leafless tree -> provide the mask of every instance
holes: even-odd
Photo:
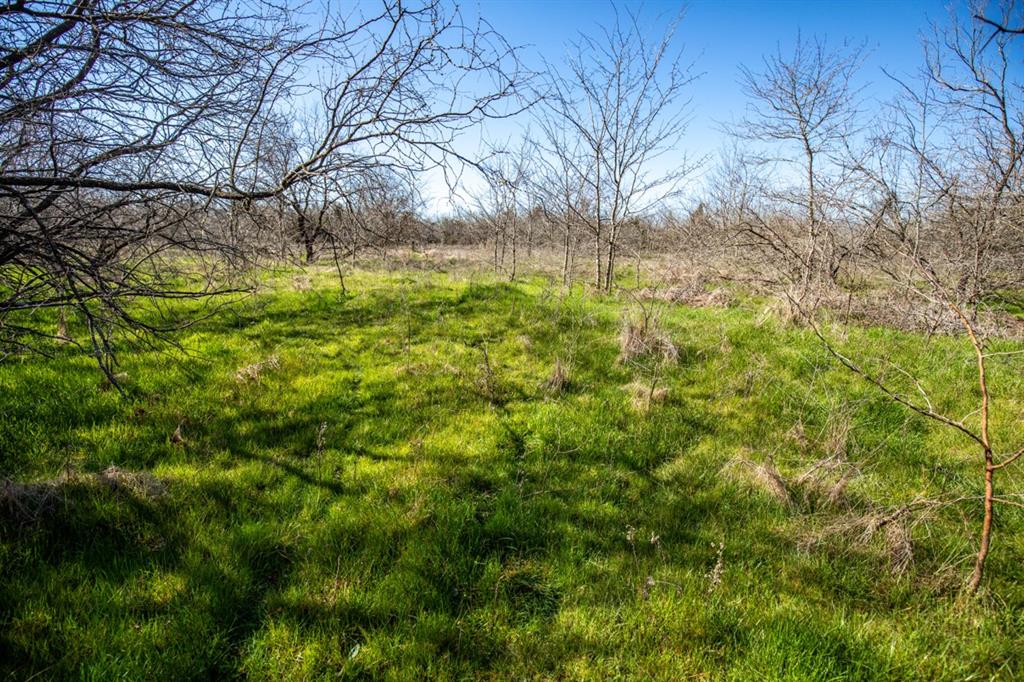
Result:
[[[384,0],[372,11],[364,6],[345,15],[314,16],[260,0],[217,2],[210,0],[45,0],[9,3],[0,8],[0,274],[0,326],[6,347],[30,346],[40,330],[32,316],[46,308],[73,306],[88,326],[95,354],[110,378],[112,328],[159,332],[168,326],[132,312],[130,301],[195,297],[236,288],[225,275],[207,276],[199,286],[184,286],[175,266],[182,251],[218,264],[226,254],[239,261],[246,254],[238,228],[260,202],[276,201],[295,188],[320,188],[318,177],[343,188],[341,179],[385,167],[410,171],[467,161],[453,145],[460,132],[489,117],[510,116],[522,107],[518,96],[523,76],[511,47],[485,24],[469,25],[434,0],[409,5],[402,0]],[[290,128],[296,120],[306,130],[285,164],[267,162],[273,133]]]
[[[534,174],[533,193],[548,225],[560,231],[562,256],[561,279],[563,284],[570,285],[572,281],[576,250],[582,227],[590,221],[593,196],[588,192],[587,169],[587,155],[584,151],[580,138],[570,127],[565,126],[561,116],[552,116],[550,110],[539,114],[539,135],[536,144],[536,170]]]
[[[563,147],[567,156],[559,163],[575,169],[575,176],[583,178],[594,204],[588,213],[580,215],[594,236],[596,254],[595,285],[606,290],[612,288],[622,226],[633,217],[643,215],[676,196],[694,167],[678,149],[686,130],[688,101],[684,95],[694,79],[692,68],[671,45],[680,18],[670,22],[660,39],[651,42],[635,14],[630,13],[623,17],[617,14],[614,24],[595,36],[583,36],[574,46],[564,73],[553,76],[547,101],[548,113],[573,132],[580,142]],[[669,170],[658,168],[667,161]]]
[[[485,181],[485,187],[476,200],[477,214],[488,224],[494,240],[494,266],[496,270],[505,270],[511,281],[515,281],[519,271],[519,235],[524,217],[528,210],[530,201],[530,179],[533,146],[527,135],[516,149],[493,149],[486,160],[479,165]],[[509,266],[505,267],[506,247],[510,258]]]
[[[807,40],[798,34],[793,54],[784,54],[780,48],[775,54],[764,57],[761,70],[741,67],[741,83],[750,103],[747,117],[734,130],[741,138],[758,142],[778,143],[799,149],[802,190],[792,200],[782,193],[778,198],[803,207],[803,234],[797,239],[769,226],[766,221],[750,233],[777,254],[796,260],[798,299],[803,300],[812,284],[822,280],[834,281],[846,252],[838,244],[834,225],[825,213],[827,166],[845,146],[855,127],[858,91],[852,81],[864,57],[863,48],[846,45],[834,49],[821,40]]]
[[[902,370],[899,382],[869,368],[867,358],[855,359],[853,353],[840,351],[808,313],[807,318],[828,349],[841,363],[871,383],[893,400],[965,436],[977,450],[983,474],[983,494],[955,499],[956,503],[981,501],[982,513],[975,564],[966,587],[973,594],[981,585],[991,545],[996,505],[1017,504],[1011,497],[996,495],[995,477],[1024,456],[1020,441],[1007,447],[998,444],[1011,438],[1012,429],[997,430],[989,366],[995,354],[990,345],[1001,329],[984,316],[986,302],[1000,291],[1021,285],[1024,256],[1022,245],[1024,178],[1024,89],[1011,59],[1014,31],[994,30],[978,7],[968,25],[954,20],[927,43],[925,77],[917,84],[900,81],[904,91],[891,109],[891,120],[869,141],[874,153],[862,155],[856,172],[865,179],[866,231],[872,232],[872,256],[918,306],[929,306],[946,315],[954,332],[958,327],[976,366],[977,409],[960,419],[938,408],[925,387],[926,382]],[[1013,2],[1003,5],[998,14],[1004,24],[1020,7]]]

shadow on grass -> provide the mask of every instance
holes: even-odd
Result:
[[[680,389],[644,414],[634,410],[624,389],[634,369],[615,364],[616,316],[556,298],[540,304],[515,285],[470,283],[453,287],[397,284],[342,301],[330,296],[274,295],[202,327],[219,352],[148,404],[144,427],[120,429],[132,409],[97,401],[90,407],[62,412],[23,410],[14,415],[18,422],[39,421],[64,434],[104,426],[126,459],[167,470],[167,496],[152,499],[78,489],[38,524],[1,527],[0,672],[14,676],[170,678],[339,674],[352,677],[500,676],[514,670],[562,676],[571,657],[621,656],[628,646],[654,658],[690,647],[706,670],[748,673],[774,669],[797,679],[821,672],[852,679],[886,668],[873,648],[841,630],[822,632],[800,614],[775,614],[773,600],[833,599],[835,611],[874,609],[864,601],[870,572],[843,579],[798,558],[788,565],[779,556],[793,550],[793,540],[773,528],[785,515],[761,498],[717,480],[722,453],[697,454],[702,442],[734,444],[736,427]],[[716,557],[710,542],[725,540],[729,542],[728,567],[758,585],[775,585],[775,595],[742,593],[730,602],[708,597],[708,576]],[[486,395],[474,384],[481,345],[527,337],[494,364],[511,378],[502,401]],[[536,369],[565,350],[567,336],[579,344],[571,393],[545,396]],[[252,349],[283,353],[282,370],[250,385],[233,382],[233,373]],[[696,344],[684,343],[667,382],[696,375],[708,356]],[[163,443],[183,414],[190,415],[184,448]],[[451,342],[433,356],[417,355],[416,343]],[[4,430],[6,443],[28,442],[27,430]],[[88,381],[72,372],[69,381],[83,387]],[[573,629],[582,612],[594,620]],[[420,362],[422,374],[401,373]],[[55,391],[56,375],[42,384]]]

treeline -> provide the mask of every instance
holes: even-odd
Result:
[[[937,286],[957,306],[969,311],[1020,286],[1024,277],[1024,83],[1021,75],[1022,3],[961,7],[926,42],[920,75],[890,77],[899,94],[890,102],[870,108],[859,89],[865,49],[803,38],[741,72],[749,103],[745,119],[730,125],[734,147],[716,159],[687,159],[687,126],[695,69],[675,46],[682,16],[656,36],[626,11],[611,25],[573,44],[564,61],[536,74],[522,68],[517,50],[486,24],[472,24],[440,0],[414,4],[384,0],[377,10],[324,16],[255,1],[136,0],[129,2],[15,2],[0,13],[0,332],[5,349],[33,348],[42,331],[33,316],[49,307],[73,312],[87,323],[96,357],[107,358],[115,328],[159,334],[166,327],[131,315],[130,301],[205,297],[241,287],[232,274],[275,261],[343,261],[397,245],[486,244],[496,270],[513,279],[537,250],[558,252],[564,283],[580,271],[598,289],[611,290],[622,261],[661,251],[716,264],[781,291],[794,308],[811,307],[859,267],[872,267],[908,287]],[[525,122],[523,137],[468,159],[458,142],[464,132],[510,116]],[[442,172],[463,208],[439,219],[424,212],[419,185],[425,171]]]
[[[536,249],[559,252],[566,283],[584,262],[593,286],[610,290],[620,260],[657,252],[708,262],[780,290],[794,307],[810,306],[855,274],[871,271],[905,287],[942,285],[942,296],[971,311],[1024,285],[1024,82],[1021,3],[1008,2],[996,7],[961,7],[926,39],[919,73],[907,77],[884,74],[898,92],[889,102],[870,104],[861,93],[865,47],[803,38],[741,71],[741,84],[749,102],[745,118],[728,126],[734,144],[715,159],[692,162],[685,159],[687,99],[692,70],[672,48],[675,24],[652,43],[634,16],[575,46],[562,67],[530,85],[538,95],[523,116],[529,123],[523,139],[491,150],[474,168],[484,180],[456,217],[414,220],[393,233],[420,243],[486,245],[496,270],[513,278]]]

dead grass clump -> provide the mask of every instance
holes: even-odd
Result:
[[[236,371],[235,376],[236,381],[243,384],[260,382],[265,371],[270,370],[275,370],[280,368],[280,361],[277,355],[272,355],[264,360],[242,367]]]
[[[892,575],[899,576],[907,572],[914,561],[913,527],[924,519],[927,512],[941,506],[941,502],[920,498],[900,507],[882,507],[869,501],[850,499],[847,494],[848,485],[862,472],[847,458],[852,421],[848,412],[840,411],[833,415],[819,437],[812,442],[807,436],[802,423],[797,423],[786,436],[798,442],[802,449],[812,447],[825,449],[825,455],[814,461],[799,475],[787,475],[780,471],[769,454],[761,463],[741,455],[733,460],[733,469],[744,474],[746,480],[775,498],[785,506],[800,513],[802,518],[816,527],[801,538],[801,549],[810,550],[820,546],[866,549],[871,545],[886,556]]]
[[[884,541],[890,557],[890,570],[893,575],[903,575],[912,563],[914,556],[912,540],[909,525],[904,517],[898,521],[890,524],[886,527]]]
[[[826,436],[823,444],[826,452],[831,459],[841,462],[846,460],[848,443],[853,422],[851,416],[844,412],[836,412],[829,419],[826,432]]]
[[[847,490],[848,485],[857,473],[856,469],[849,466],[838,479],[827,488],[823,497],[824,505],[831,508],[848,505]]]
[[[623,364],[642,357],[650,355],[656,356],[666,362],[674,363],[678,361],[679,353],[678,349],[667,335],[660,330],[657,315],[652,311],[642,311],[638,314],[632,313],[625,316],[620,330],[619,341],[619,347],[620,351],[618,361]]]
[[[758,463],[743,456],[736,457],[733,462],[734,468],[749,473],[749,480],[774,497],[787,508],[793,506],[793,499],[786,481],[775,465],[770,454],[763,463]]]
[[[708,307],[728,307],[732,305],[734,301],[733,295],[727,290],[721,287],[716,287],[707,293],[701,300],[701,305]]]
[[[137,496],[152,499],[160,497],[166,493],[167,488],[165,482],[148,472],[134,472],[113,465],[95,475],[97,482],[107,485],[113,491],[127,491]]]
[[[728,307],[734,304],[734,297],[728,290],[719,286],[709,289],[711,281],[706,275],[699,273],[695,275],[676,276],[673,281],[678,283],[663,289],[651,288],[640,289],[638,295],[641,300],[654,300],[696,307]]]
[[[793,502],[791,494],[785,480],[775,465],[770,455],[765,462],[755,465],[753,470],[756,480],[760,482],[763,487],[786,506],[792,506]]]
[[[6,518],[21,522],[29,521],[43,516],[55,509],[59,500],[57,493],[57,485],[53,482],[29,483],[19,483],[9,480],[5,480],[0,488],[0,512]]]
[[[821,436],[813,441],[808,438],[802,422],[798,422],[786,435],[796,442],[803,450],[814,449],[824,450],[825,454],[811,463],[805,471],[791,481],[791,488],[799,493],[801,506],[808,509],[844,507],[849,504],[846,493],[849,483],[861,472],[848,459],[848,444],[853,422],[849,413],[841,410],[832,414]]]
[[[811,463],[810,467],[802,474],[791,480],[791,488],[799,493],[801,506],[808,509],[843,506],[847,504],[846,491],[852,479],[860,472],[847,461],[844,456],[830,454]]]
[[[548,393],[552,395],[560,395],[567,389],[571,381],[571,375],[569,366],[560,359],[556,357],[555,363],[551,376],[543,383],[543,389]]]
[[[74,489],[83,489],[96,493],[125,493],[137,498],[152,500],[162,497],[167,491],[167,483],[147,472],[134,472],[115,466],[111,466],[101,472],[93,473],[66,472],[51,480],[29,483],[21,483],[5,479],[0,486],[0,516],[18,523],[31,523],[46,517],[68,503],[68,493]]]
[[[848,461],[846,451],[850,422],[846,417],[834,421],[828,432],[826,455],[814,461],[800,474],[787,477],[780,472],[770,455],[761,464],[741,456],[734,461],[753,476],[749,478],[758,487],[765,490],[786,506],[797,508],[805,512],[848,507],[847,488],[860,472],[858,468]],[[798,423],[787,433],[787,437],[798,442],[803,447],[810,445],[802,425]]]
[[[928,511],[942,505],[936,500],[917,499],[905,505],[894,508],[883,508],[870,506],[865,510],[846,513],[821,528],[807,534],[800,543],[801,548],[809,550],[829,542],[841,542],[853,547],[864,547],[877,538],[881,537],[881,549],[887,557],[891,574],[899,577],[907,572],[914,562],[913,527],[924,520]]]
[[[630,403],[634,410],[641,413],[648,412],[654,405],[666,403],[669,395],[669,389],[665,387],[659,387],[655,385],[637,381],[628,385],[627,389],[631,396]]]

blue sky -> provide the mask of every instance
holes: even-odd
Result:
[[[826,38],[831,45],[848,41],[865,44],[869,53],[859,76],[868,113],[896,91],[881,69],[903,75],[916,73],[923,63],[922,35],[930,31],[930,22],[947,23],[947,3],[932,0],[863,0],[859,2],[773,0],[760,2],[752,0],[692,0],[685,4],[683,19],[675,38],[687,61],[693,61],[700,78],[692,87],[692,120],[683,144],[690,157],[715,154],[727,141],[720,124],[741,118],[747,104],[738,82],[741,63],[757,71],[763,55],[782,49],[784,54],[792,48],[799,30],[805,37]],[[561,2],[534,0],[479,0],[461,5],[466,17],[482,16],[512,43],[524,46],[522,57],[528,67],[541,70],[544,58],[555,65],[561,63],[568,44],[582,33],[596,33],[601,25],[614,22],[613,4],[602,0],[568,0]],[[638,12],[652,33],[660,35],[665,23],[684,6],[677,1],[620,2],[618,7]],[[489,124],[485,135],[498,141],[517,135],[515,123]]]

